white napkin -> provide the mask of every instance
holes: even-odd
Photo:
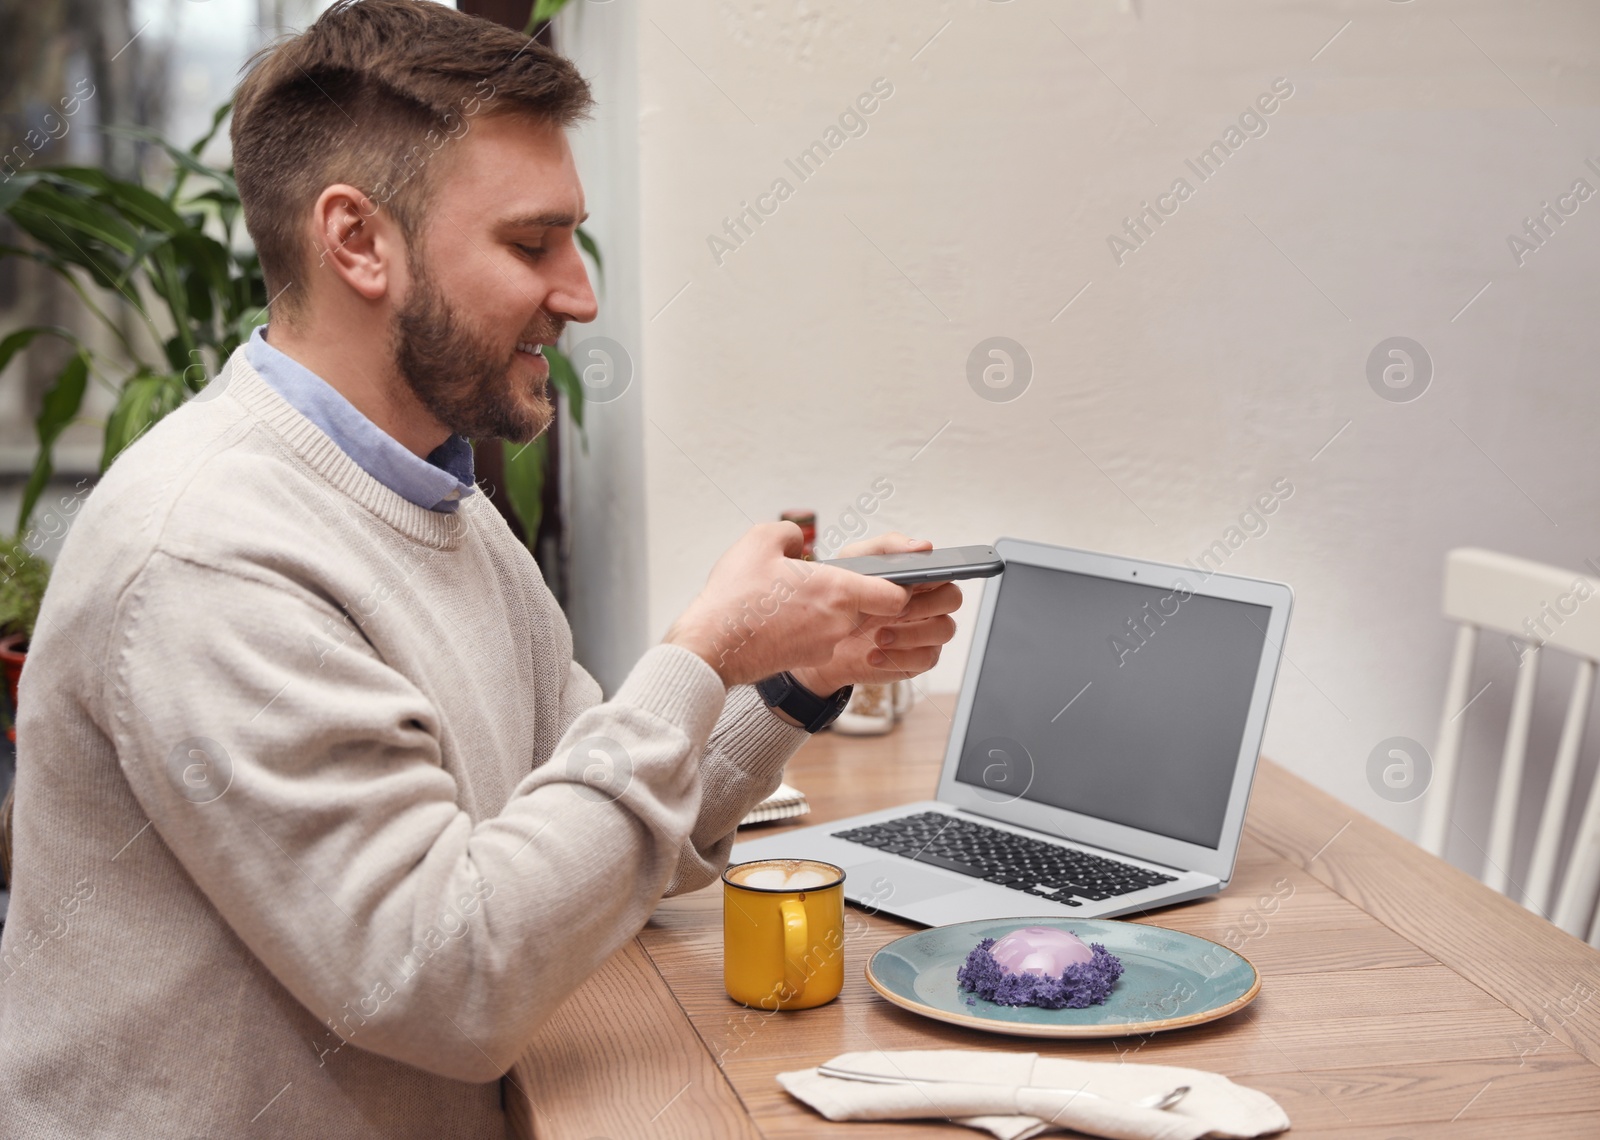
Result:
[[[1001,1140],[1025,1140],[1045,1132],[1070,1129],[1112,1140],[1197,1140],[1201,1137],[1256,1137],[1289,1129],[1289,1117],[1271,1097],[1207,1071],[1149,1064],[1087,1062],[1022,1053],[955,1050],[846,1052],[825,1063],[829,1066],[918,1081],[914,1084],[880,1084],[823,1076],[816,1068],[777,1074],[779,1082],[791,1094],[831,1121],[941,1118],[989,1132]],[[1136,1107],[1130,1102],[1182,1086],[1191,1090],[1175,1107],[1163,1110]],[[1072,1095],[1079,1090],[1111,1100]]]

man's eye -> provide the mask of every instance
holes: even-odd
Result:
[[[546,250],[541,247],[531,247],[518,243],[516,247],[523,253],[531,258],[536,259],[541,257],[545,254]]]

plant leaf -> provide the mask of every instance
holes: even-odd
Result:
[[[41,334],[56,335],[83,352],[83,347],[74,333],[67,329],[59,326],[31,326],[13,332],[0,341],[0,372],[4,371],[15,354],[25,349],[35,337]]]
[[[172,236],[173,250],[185,277],[198,279],[203,287],[215,300],[224,301],[228,298],[232,282],[230,270],[231,259],[228,250],[219,242],[195,227]],[[209,302],[205,310],[210,311]]]
[[[190,146],[189,153],[197,158],[216,134],[221,124],[233,107],[233,100],[230,99],[222,104],[215,110],[208,130]]]
[[[539,25],[553,19],[566,4],[568,0],[537,0],[530,15],[526,33],[532,35]]]
[[[192,232],[192,227],[184,221],[167,201],[143,187],[132,183],[109,179],[109,185],[98,197],[114,205],[124,217],[135,224],[155,229],[170,235],[178,235]]]
[[[53,446],[62,432],[76,417],[81,407],[87,384],[90,359],[87,351],[80,348],[62,369],[44,395],[40,412],[36,420],[36,430],[40,446],[32,471],[23,491],[17,526],[19,536],[25,531],[33,509],[53,474]]]
[[[30,259],[64,276],[70,276],[72,267],[60,259],[54,252],[0,244],[0,255]]]
[[[61,165],[42,167],[36,172],[39,180],[59,185],[83,186],[95,192],[104,192],[110,189],[111,177],[98,168]]]
[[[149,231],[141,234],[139,241],[122,272],[116,279],[116,287],[119,292],[123,292],[123,287],[133,276],[136,271],[148,256],[156,249],[172,240],[172,236],[158,231]]]
[[[140,360],[139,351],[127,338],[120,327],[99,307],[86,291],[83,284],[74,272],[74,264],[64,261],[52,252],[22,248],[0,244],[0,255],[27,258],[45,266],[60,277],[78,296],[84,307],[105,325],[108,332],[120,342],[129,359]],[[106,281],[107,287],[120,289],[117,283],[120,279]],[[136,311],[143,312],[142,308],[135,306]]]
[[[9,212],[14,220],[36,238],[52,247],[69,260],[79,261],[90,257],[88,251],[63,231],[69,226],[101,245],[126,255],[131,254],[138,244],[138,233],[104,203],[66,193],[63,189],[42,181],[37,183],[15,203]]]
[[[586,251],[595,263],[598,277],[603,287],[604,271],[602,259],[598,246],[591,235],[580,226],[576,231],[576,237],[582,249]]]
[[[502,440],[504,489],[510,506],[523,528],[528,548],[533,551],[542,515],[542,498],[548,454],[547,435],[542,433],[527,445]]]
[[[124,126],[102,126],[102,130],[125,137],[153,143],[163,148],[182,170],[215,181],[232,194],[237,195],[237,187],[231,174],[209,166],[201,161],[192,153],[171,143],[155,131],[148,128]],[[178,189],[175,185],[173,193]]]
[[[7,178],[0,182],[0,214],[8,211],[13,203],[37,180],[37,174],[33,172],[24,172]]]

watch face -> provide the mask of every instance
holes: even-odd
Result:
[[[817,728],[826,727],[838,718],[842,713],[848,704],[854,687],[847,685],[835,693],[828,702],[825,716]]]

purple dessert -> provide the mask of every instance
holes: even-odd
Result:
[[[1098,943],[1086,945],[1072,932],[1042,927],[1027,927],[1014,931],[1000,939],[984,938],[971,952],[957,974],[958,985],[991,1002],[1008,1006],[1031,1005],[1049,1009],[1082,1008],[1105,1002],[1123,969],[1121,961]]]

